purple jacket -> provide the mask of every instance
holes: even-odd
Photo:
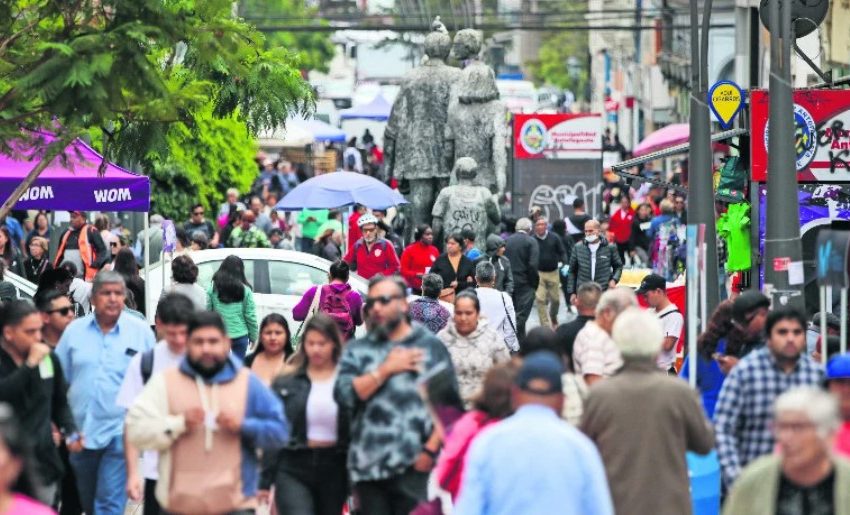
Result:
[[[352,319],[357,327],[363,323],[362,316],[362,305],[363,301],[361,295],[352,289],[350,285],[345,283],[331,283],[330,288],[337,292],[341,292],[347,289],[349,290],[346,299],[351,309]],[[318,286],[314,286],[307,290],[299,302],[293,309],[293,319],[297,321],[303,321],[307,318],[317,290]],[[319,306],[323,299],[319,298]]]

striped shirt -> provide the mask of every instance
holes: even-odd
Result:
[[[609,377],[622,367],[623,363],[620,351],[608,333],[599,327],[593,320],[587,322],[576,337],[573,352],[574,367],[576,374],[580,376],[589,375],[595,375]]]

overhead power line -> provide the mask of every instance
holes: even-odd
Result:
[[[657,26],[653,25],[585,25],[572,24],[564,25],[555,24],[499,23],[473,23],[467,28],[489,31],[503,31],[516,30],[546,32],[559,31],[588,31],[592,30],[609,32],[614,31],[642,31],[663,29],[682,30],[690,29],[689,25],[682,24]],[[420,23],[387,23],[378,25],[366,24],[329,24],[325,25],[315,24],[271,25],[260,25],[255,28],[261,32],[267,33],[282,32],[334,32],[343,30],[348,31],[368,31],[385,30],[399,32],[425,32],[429,27]],[[723,29],[736,27],[733,23],[710,24],[710,29]],[[458,25],[468,25],[462,23]]]

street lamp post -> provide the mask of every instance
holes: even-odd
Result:
[[[699,30],[699,0],[690,0],[691,33],[690,134],[688,188],[688,220],[690,224],[703,224],[705,228],[705,270],[701,271],[706,275],[705,300],[704,312],[711,314],[719,302],[718,260],[717,252],[714,198],[709,109],[706,98],[708,86],[708,33],[713,0],[705,0],[702,18],[702,39]]]
[[[802,265],[802,243],[800,237],[796,162],[795,127],[790,68],[791,44],[794,38],[791,21],[791,2],[774,0],[769,3],[771,25],[770,38],[769,121],[768,164],[764,274],[765,291],[770,293],[775,306],[788,304],[803,310],[802,284],[791,284],[792,275],[802,275],[790,273]],[[800,282],[795,276],[793,282]]]

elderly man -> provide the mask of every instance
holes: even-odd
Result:
[[[79,429],[85,436],[83,452],[70,456],[71,464],[75,472],[82,506],[86,513],[123,513],[126,502],[126,474],[122,433],[125,411],[115,403],[124,375],[133,356],[145,352],[155,345],[154,335],[144,320],[124,312],[126,289],[123,277],[115,271],[101,271],[94,278],[91,299],[94,313],[73,321],[66,328],[55,351],[69,384],[68,400]]]
[[[604,292],[600,297],[596,309],[596,319],[587,321],[583,329],[576,335],[573,351],[573,360],[575,373],[583,377],[589,387],[602,378],[612,376],[623,364],[622,357],[618,348],[610,336],[617,317],[628,308],[637,306],[637,301],[632,291],[624,288],[618,288]]]
[[[374,215],[366,213],[358,218],[357,223],[362,235],[351,247],[343,260],[349,264],[352,271],[356,272],[365,279],[370,279],[379,274],[386,276],[390,276],[398,273],[400,269],[400,262],[393,246],[388,240],[378,237],[378,221]]]
[[[603,291],[616,286],[620,279],[622,273],[623,265],[615,246],[608,243],[604,235],[600,235],[601,224],[595,220],[586,221],[584,228],[585,239],[575,246],[569,264],[569,274],[567,280],[567,292],[570,296],[569,303],[573,303],[578,285],[591,281],[599,284]]]
[[[804,315],[795,309],[783,308],[768,314],[765,326],[767,345],[750,353],[738,363],[724,381],[714,415],[718,454],[724,482],[730,488],[740,473],[741,469],[760,456],[771,453],[775,446],[774,434],[771,430],[773,404],[780,395],[795,387],[820,384],[823,377],[823,369],[805,354],[806,343],[805,332],[807,321]]]
[[[850,464],[842,459],[836,459],[831,452],[831,439],[840,423],[838,406],[834,397],[814,387],[801,387],[789,391],[778,397],[772,410],[774,419],[773,430],[779,451],[763,457],[749,465],[735,484],[724,506],[723,515],[850,514]]]
[[[158,262],[162,253],[164,243],[162,225],[165,219],[159,214],[150,215],[150,225],[147,231],[142,230],[136,235],[135,244],[132,250],[139,266],[145,267],[145,247],[144,242],[146,237],[148,238],[150,255],[149,262],[153,264]]]
[[[613,326],[613,337],[623,357],[624,365],[617,374],[593,388],[585,402],[581,429],[595,442],[605,464],[616,512],[637,515],[654,515],[664,513],[691,514],[688,472],[685,456],[686,450],[705,455],[714,447],[714,437],[711,425],[704,415],[698,397],[685,382],[659,373],[655,365],[656,358],[661,351],[664,337],[661,323],[653,313],[631,307],[619,316]]]
[[[476,293],[480,303],[482,316],[504,341],[512,352],[520,351],[516,328],[516,316],[513,302],[509,294],[496,289],[497,273],[493,264],[487,261],[480,261],[476,266],[475,276],[477,284]]]
[[[516,308],[517,322],[516,326],[519,339],[524,339],[526,331],[526,323],[533,307],[535,296],[539,283],[539,276],[538,269],[540,256],[539,247],[535,240],[530,235],[532,228],[532,221],[527,218],[520,218],[516,223],[516,232],[507,239],[505,254],[509,260],[514,280],[513,300]]]

